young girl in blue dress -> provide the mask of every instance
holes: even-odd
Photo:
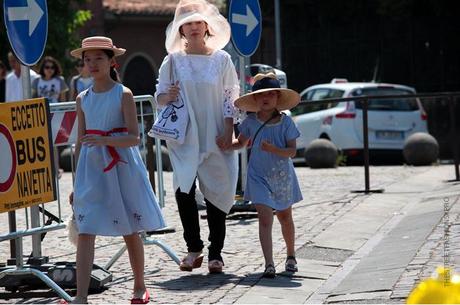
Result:
[[[78,140],[76,146],[76,154],[77,166],[74,191],[71,195],[76,223],[79,232],[77,247],[77,294],[73,302],[78,304],[87,303],[88,288],[94,257],[95,235],[114,236],[123,236],[128,250],[134,281],[132,304],[147,304],[150,298],[144,282],[144,254],[143,243],[138,233],[142,231],[151,231],[165,226],[162,214],[148,179],[147,172],[137,147],[140,141],[135,105],[132,92],[117,81],[114,57],[122,55],[126,50],[114,46],[110,37],[88,37],[82,41],[82,47],[71,52],[72,56],[83,59],[94,80],[93,85],[79,94],[76,100],[78,123]]]
[[[259,220],[259,237],[265,260],[265,270],[262,276],[273,278],[276,274],[273,258],[272,239],[273,209],[280,223],[287,250],[287,257],[284,269],[288,272],[297,272],[297,266],[294,246],[295,240],[295,232],[291,206],[295,203],[301,201],[302,197],[291,158],[296,155],[296,139],[300,134],[291,118],[281,113],[280,111],[290,109],[299,103],[300,97],[298,93],[292,90],[280,88],[280,84],[276,77],[273,73],[255,75],[252,92],[241,97],[235,101],[235,105],[242,110],[251,112],[239,127],[240,134],[231,147],[239,149],[249,144],[251,148],[248,165],[246,189],[244,195],[244,199],[252,202],[256,208]]]

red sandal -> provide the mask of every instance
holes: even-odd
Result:
[[[132,298],[131,300],[131,304],[148,304],[150,300],[150,296],[148,290],[146,290],[141,298]]]

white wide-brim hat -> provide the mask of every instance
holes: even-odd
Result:
[[[185,40],[181,38],[180,27],[186,23],[200,21],[206,21],[210,35],[205,40],[208,47],[214,50],[222,49],[229,42],[231,34],[230,26],[226,18],[220,14],[216,6],[204,0],[181,0],[176,7],[174,19],[168,26],[166,30],[166,37],[165,46],[168,53],[172,53],[180,51],[185,48]]]
[[[88,37],[82,40],[82,44],[80,48],[71,51],[70,54],[74,57],[81,59],[84,51],[91,50],[108,50],[113,51],[115,57],[123,54],[127,51],[122,48],[118,48],[113,44],[112,39],[107,37],[101,36],[91,36],[93,37]]]
[[[288,110],[296,106],[300,101],[300,95],[295,91],[291,89],[281,88],[279,81],[274,73],[271,72],[267,74],[259,73],[254,78],[254,84],[252,88],[252,92],[244,95],[235,100],[235,106],[242,110],[252,112],[257,112],[261,109],[254,97],[255,94],[261,93],[269,91],[278,91],[280,94],[277,103],[276,109],[279,111]]]

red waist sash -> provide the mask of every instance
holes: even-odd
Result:
[[[113,146],[107,146],[108,151],[111,157],[112,157],[112,161],[104,168],[104,172],[106,172],[112,169],[118,162],[127,163],[126,161],[121,160],[121,157]],[[113,129],[108,131],[96,130],[86,130],[85,134],[91,134],[103,136],[109,136],[114,133],[124,132],[128,132],[127,128],[115,128]]]

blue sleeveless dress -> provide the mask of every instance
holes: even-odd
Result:
[[[155,230],[166,226],[161,210],[151,187],[146,169],[137,146],[123,148],[119,147],[111,148],[104,146],[92,146],[82,145],[77,166],[74,191],[74,213],[79,233],[109,236],[121,236],[143,231]],[[106,92],[98,93],[93,92],[92,87],[80,93],[82,110],[84,113],[87,133],[96,133],[116,136],[120,134],[125,126],[121,108],[123,85],[116,83],[113,88]]]

